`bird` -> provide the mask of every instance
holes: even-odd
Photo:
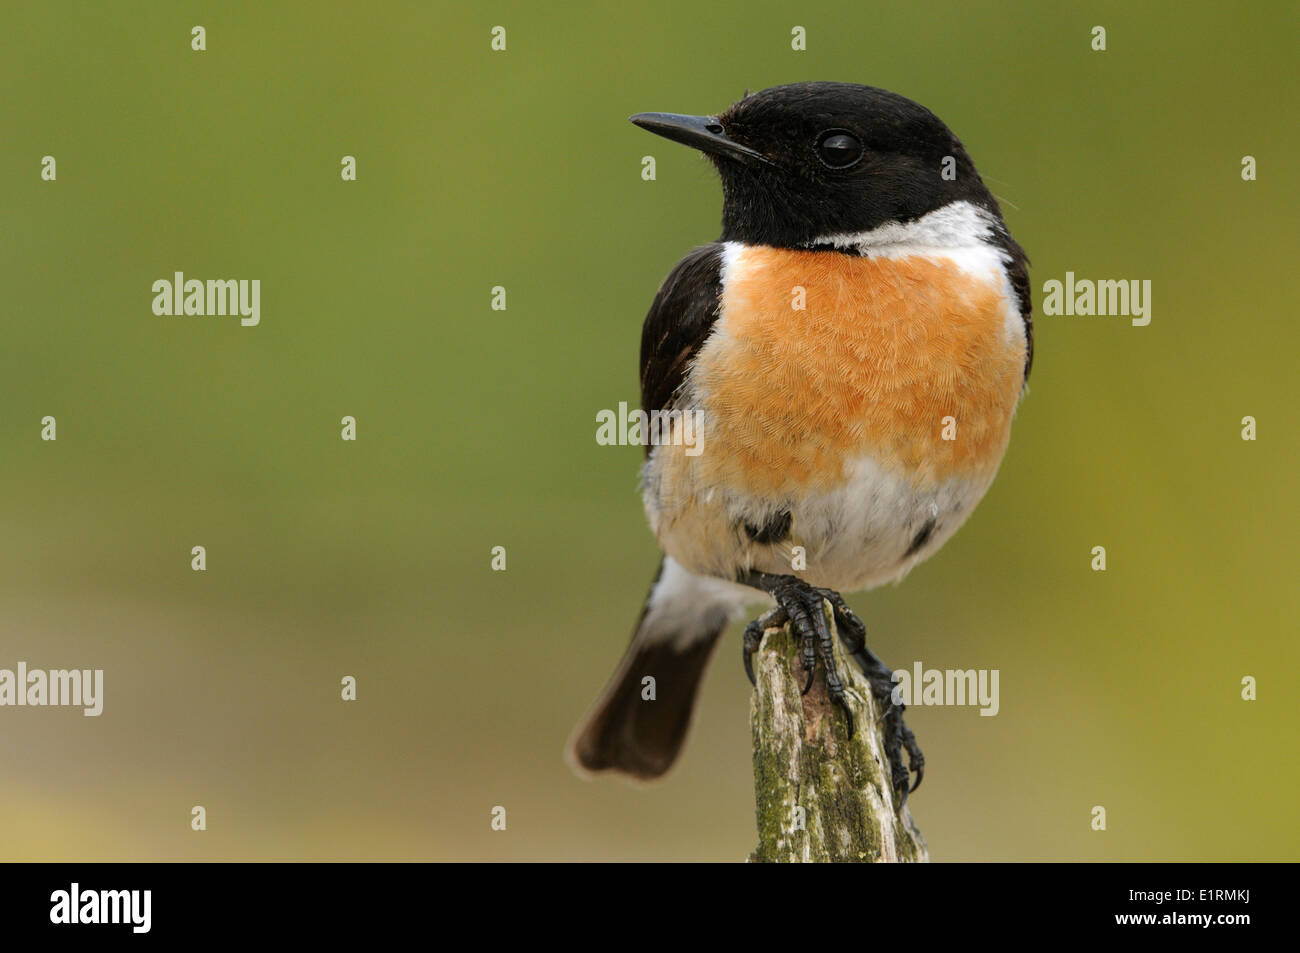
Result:
[[[647,519],[664,554],[622,661],[568,744],[568,761],[582,775],[609,771],[639,782],[661,777],[678,761],[702,677],[728,624],[756,604],[766,609],[743,630],[742,661],[752,684],[752,659],[767,628],[788,624],[800,647],[806,693],[820,660],[828,696],[853,729],[826,611],[880,706],[891,785],[900,805],[924,777],[924,756],[894,697],[892,672],[866,645],[866,626],[842,597],[898,580],[937,551],[969,517],[999,469],[1033,361],[1032,307],[1026,256],[960,140],[931,110],[899,94],[855,83],[805,82],[751,92],[717,115],[639,113],[630,122],[649,132],[700,151],[717,170],[723,193],[721,236],[689,252],[663,280],[644,320],[640,351],[641,407],[670,421],[655,443],[647,441],[639,480]],[[693,451],[680,438],[684,418],[698,430]]]

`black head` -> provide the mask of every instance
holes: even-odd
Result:
[[[826,235],[867,231],[890,221],[908,222],[955,201],[966,200],[1000,217],[997,203],[982,182],[962,144],[940,119],[920,104],[882,89],[846,83],[802,83],[776,87],[748,95],[716,117],[647,113],[631,117],[633,122],[647,130],[701,150],[713,161],[721,176],[724,191],[723,240],[801,248]]]

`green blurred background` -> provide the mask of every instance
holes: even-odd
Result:
[[[715,112],[749,89],[818,78],[884,85],[930,106],[962,136],[1032,258],[1036,310],[1049,277],[1152,279],[1153,319],[1037,317],[1037,361],[1000,477],[967,528],[900,586],[851,598],[890,663],[1001,669],[1001,714],[928,708],[909,715],[930,764],[912,808],[936,860],[1297,859],[1296,349],[1295,20],[1291,3],[910,4],[747,2],[618,5],[229,3],[7,5],[0,28],[0,209],[5,337],[0,368],[0,666],[104,668],[105,712],[95,720],[75,710],[0,709],[0,856],[4,859],[743,859],[755,843],[746,682],[735,629],[709,676],[685,760],[663,784],[578,781],[561,761],[562,745],[620,656],[658,557],[635,489],[640,450],[596,445],[595,411],[636,399],[640,322],[659,281],[681,255],[718,233],[720,189],[704,161],[625,122],[633,111]],[[179,269],[196,278],[261,278],[263,320],[153,316],[151,283]],[[338,700],[342,675],[358,677],[358,701]],[[1092,546],[1107,546],[1109,571],[1089,571]],[[357,443],[339,440],[341,416],[358,418]],[[340,181],[342,155],[357,156],[358,182]],[[42,416],[58,418],[58,442],[39,440]],[[207,546],[208,571],[190,571],[190,548]],[[507,27],[507,52],[489,51],[490,28]],[[1090,831],[1091,806],[1107,807],[1109,830]],[[208,831],[189,830],[193,804],[207,807]],[[508,311],[489,309],[492,285],[508,288]],[[508,808],[508,831],[489,830],[492,806]],[[1090,50],[1092,26],[1108,28],[1108,52]],[[1259,181],[1241,181],[1244,154],[1258,157]],[[1259,679],[1258,701],[1238,698],[1246,674]],[[790,51],[792,26],[807,28],[808,51]],[[45,154],[57,157],[57,183],[39,179]],[[1245,414],[1258,418],[1258,441],[1239,439]],[[190,51],[193,25],[207,28],[207,52]],[[489,571],[495,545],[507,547],[508,571]],[[658,181],[640,179],[645,154],[658,157]]]

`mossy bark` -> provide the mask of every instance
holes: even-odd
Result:
[[[828,699],[821,663],[809,693],[801,696],[800,689],[805,680],[798,644],[786,628],[768,630],[754,661],[757,686],[751,705],[757,823],[760,844],[749,860],[756,862],[924,862],[929,860],[927,847],[906,806],[897,811],[876,710],[868,684],[854,662],[844,654],[838,636],[833,637],[836,666],[847,692],[857,730],[849,737],[845,716]]]

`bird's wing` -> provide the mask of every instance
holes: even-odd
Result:
[[[694,357],[708,337],[719,314],[723,244],[713,243],[696,249],[679,262],[664,281],[656,295],[644,322],[641,349],[641,375],[642,409],[648,412],[668,409]]]
[[[1008,269],[1008,278],[1020,302],[1020,313],[1023,321],[1026,340],[1026,358],[1023,378],[1027,381],[1032,366],[1033,356],[1032,294],[1027,271],[1027,260],[1021,251],[1019,257],[1014,258]]]

